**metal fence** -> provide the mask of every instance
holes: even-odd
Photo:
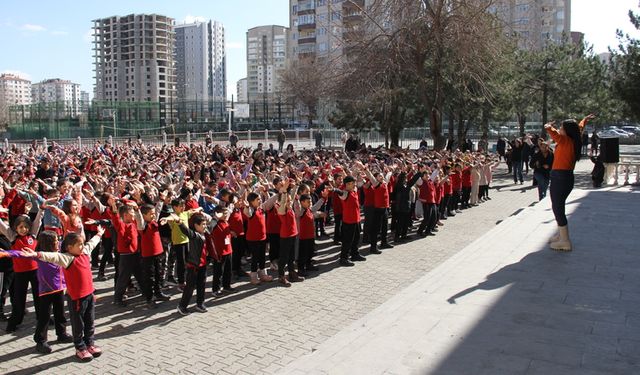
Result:
[[[229,145],[229,132],[197,131],[171,132],[164,131],[160,134],[148,135],[135,135],[114,137],[110,135],[101,137],[82,137],[50,138],[46,137],[34,139],[37,143],[50,145],[54,142],[60,145],[78,147],[83,149],[93,147],[96,142],[102,143],[106,142],[116,145],[140,142],[147,145],[173,145],[177,139],[180,144],[204,144],[207,138],[211,139],[213,144]],[[320,132],[322,136],[322,148],[340,148],[344,147],[343,135],[345,131],[340,129],[329,128],[327,129],[288,129],[284,130],[285,137],[284,148],[291,144],[295,150],[315,148],[316,142],[316,132]],[[279,130],[235,131],[234,133],[238,138],[238,147],[255,147],[261,142],[267,149],[271,143],[277,150]],[[400,135],[399,146],[403,148],[417,149],[424,138],[430,147],[434,146],[428,128],[409,128],[403,130]],[[367,146],[377,147],[385,144],[385,136],[379,132],[374,130],[350,132]],[[5,138],[1,146],[5,148],[15,145],[18,149],[28,149],[34,140],[9,140]],[[469,138],[476,142],[480,139],[480,134],[469,134]]]

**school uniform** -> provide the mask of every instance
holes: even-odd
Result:
[[[332,195],[332,199],[331,204],[334,215],[334,242],[339,242],[342,238],[342,232],[343,214],[344,210],[343,205],[338,193],[334,192]],[[344,185],[339,188],[344,189]],[[357,199],[357,193],[356,196]]]
[[[279,258],[280,250],[280,218],[277,212],[277,205],[274,205],[271,209],[267,210],[266,215],[266,235],[268,240],[269,248],[269,259],[272,264],[276,263]]]
[[[432,234],[432,230],[434,229],[437,222],[436,201],[436,191],[434,182],[430,179],[425,180],[423,179],[417,183],[419,183],[419,200],[423,207],[423,219],[418,229],[417,234],[419,235],[428,234]]]
[[[45,262],[54,263],[62,267],[67,290],[67,299],[72,329],[73,342],[76,350],[86,350],[88,346],[94,346],[94,335],[95,305],[94,288],[91,269],[90,258],[90,254],[100,241],[100,237],[95,236],[84,245],[82,253],[77,257],[67,253],[41,252],[38,253],[38,258]]]
[[[246,235],[247,245],[251,255],[251,272],[256,272],[260,269],[264,269],[265,265],[265,259],[266,239],[267,239],[265,215],[262,208],[250,209],[250,215],[247,219],[247,230]]]
[[[161,273],[162,265],[162,258],[164,251],[160,235],[159,225],[156,221],[144,223],[144,227],[141,232],[141,240],[140,244],[142,261],[143,293],[147,302],[151,302],[154,294],[157,297],[162,296],[161,289],[162,277]]]
[[[231,287],[231,274],[233,250],[232,246],[231,227],[227,221],[218,221],[212,229],[210,233],[205,236],[206,240],[205,245],[206,251],[213,260],[213,273],[212,288],[214,294],[221,288],[228,289]]]
[[[278,273],[280,277],[285,276],[285,266],[287,267],[290,274],[295,272],[294,262],[295,258],[295,244],[298,233],[298,229],[294,212],[291,208],[288,208],[284,214],[278,213],[280,217],[280,256],[278,260]]]
[[[374,207],[373,224],[370,230],[369,236],[370,242],[370,252],[374,252],[377,251],[377,244],[378,238],[380,238],[382,247],[388,246],[387,238],[388,224],[389,192],[388,184],[384,182],[372,187],[374,200]]]
[[[186,284],[180,301],[180,305],[183,309],[187,308],[193,295],[193,291],[196,290],[196,303],[199,307],[204,303],[205,293],[207,254],[205,247],[205,236],[189,228],[182,222],[177,226],[181,232],[188,237],[188,250],[185,257],[186,267]]]
[[[130,283],[132,274],[142,288],[144,285],[142,278],[139,247],[139,234],[136,222],[124,223],[118,214],[109,210],[111,219],[117,238],[116,244],[119,257],[119,272],[114,293],[114,301],[117,303],[122,303],[125,292]]]
[[[360,235],[360,205],[357,193],[352,191],[347,193],[347,198],[343,200],[339,198],[343,207],[342,226],[342,239],[340,259],[348,261],[349,255],[352,259],[361,257],[358,250]]]
[[[245,257],[247,246],[245,232],[245,225],[243,215],[240,209],[234,208],[234,209],[229,218],[228,223],[230,230],[236,234],[236,236],[231,238],[232,253],[231,260],[231,270],[239,277],[246,276],[246,272],[242,268],[241,260],[244,255]]]

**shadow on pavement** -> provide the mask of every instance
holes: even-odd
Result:
[[[573,252],[555,252],[545,246],[514,263],[488,275],[484,281],[460,291],[448,299],[449,303],[458,305],[461,314],[477,308],[475,294],[484,290],[494,290],[507,287],[506,291],[486,312],[467,334],[459,335],[460,343],[443,356],[433,374],[493,374],[498,373],[521,374],[625,374],[640,373],[640,252],[638,248],[640,226],[635,216],[640,209],[640,198],[636,193],[592,190],[585,196],[568,204],[577,206],[568,219],[574,248]],[[534,239],[541,244],[544,239]]]

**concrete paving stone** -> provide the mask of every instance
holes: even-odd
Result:
[[[581,367],[588,370],[602,371],[608,374],[623,375],[640,373],[640,362],[635,359],[627,358],[618,354],[592,353],[584,353],[582,361]]]
[[[552,374],[575,375],[605,375],[609,372],[602,372],[595,370],[588,370],[584,368],[577,368],[573,367],[545,361],[541,360],[533,360],[530,365],[525,374],[528,375],[547,375]]]

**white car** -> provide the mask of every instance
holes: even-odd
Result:
[[[620,129],[628,133],[635,135],[640,135],[640,127],[638,126],[622,126]]]
[[[598,137],[603,138],[612,138],[616,137],[619,138],[623,138],[625,139],[630,137],[631,136],[627,133],[616,129],[606,129],[608,130],[603,130],[599,132],[598,133]]]

